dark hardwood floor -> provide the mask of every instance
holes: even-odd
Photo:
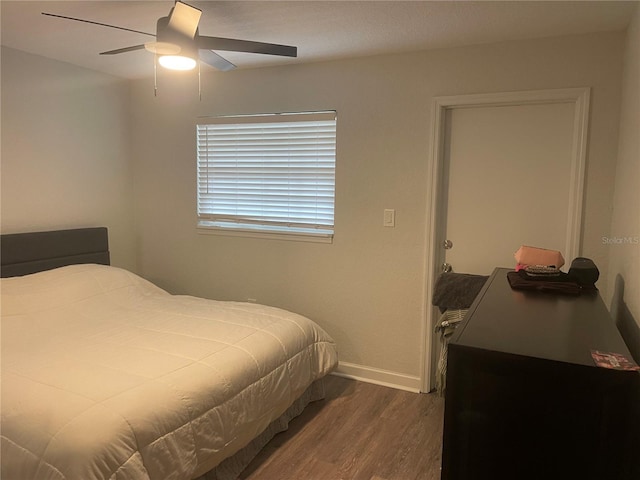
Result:
[[[444,399],[434,394],[417,394],[329,375],[326,384],[327,394],[324,400],[310,404],[302,415],[292,421],[288,430],[276,436],[258,455],[239,478],[247,480],[440,480],[440,473]]]

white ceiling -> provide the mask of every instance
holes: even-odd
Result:
[[[294,59],[245,53],[218,52],[241,68],[297,63],[513,40],[626,29],[635,1],[353,1],[186,1],[203,10],[199,34],[298,46],[298,57]],[[0,4],[2,45],[126,78],[138,78],[152,75],[153,55],[143,50],[112,56],[99,56],[99,52],[148,42],[151,37],[105,27],[44,16],[41,11],[155,33],[156,19],[169,13],[174,1],[13,1],[1,0]]]

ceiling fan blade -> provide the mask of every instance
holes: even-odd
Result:
[[[200,18],[202,14],[201,10],[179,1],[177,1],[174,6],[169,15],[169,19],[167,27],[171,30],[191,39],[195,37],[198,27]]]
[[[93,21],[77,18],[65,16],[43,12],[41,11],[42,15],[59,18],[76,21],[107,27],[137,33],[155,37],[155,34],[127,28],[108,24]]]
[[[232,51],[254,53],[276,55],[282,56],[297,57],[297,47],[293,46],[282,45],[267,43],[242,40],[223,38],[218,37],[198,36],[196,40],[198,48],[202,49],[213,50]]]
[[[223,71],[229,71],[236,68],[236,65],[214,52],[210,50],[199,50],[199,56],[200,60],[217,69]]]
[[[102,52],[100,52],[100,55],[111,55],[129,52],[138,50],[145,49],[145,45],[144,44],[142,45],[137,45],[108,51]]]

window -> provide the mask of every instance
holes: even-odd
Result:
[[[209,231],[239,235],[286,235],[288,239],[331,241],[334,229],[335,159],[336,155],[336,112],[309,113],[240,116],[199,119],[197,126],[198,227]]]

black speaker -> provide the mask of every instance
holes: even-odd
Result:
[[[568,273],[569,276],[581,286],[594,286],[599,277],[599,271],[596,265],[591,259],[582,257],[576,257],[571,263]]]

